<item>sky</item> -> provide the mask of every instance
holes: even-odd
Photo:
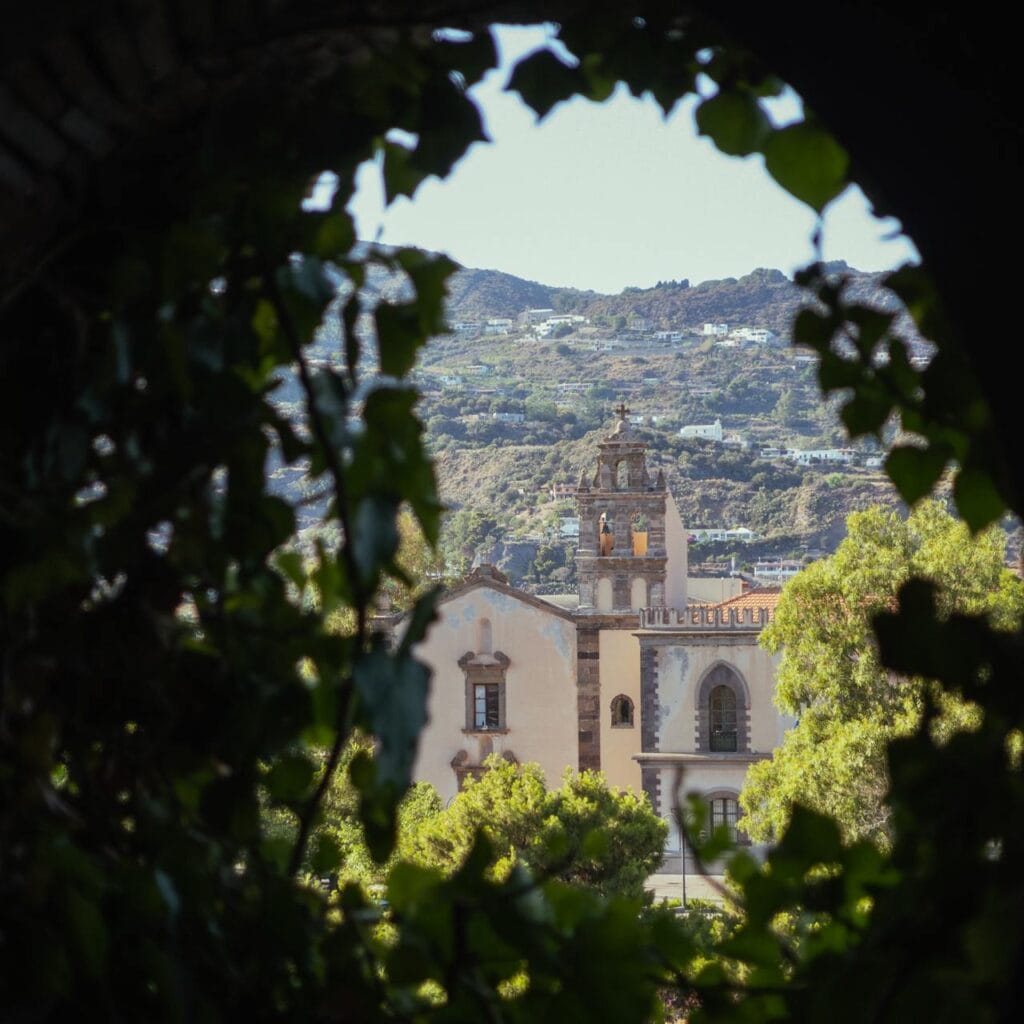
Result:
[[[692,282],[741,276],[758,267],[779,268],[788,274],[813,258],[814,214],[778,187],[765,172],[761,156],[738,159],[725,156],[695,132],[693,99],[679,104],[666,121],[652,98],[634,99],[622,85],[609,101],[598,105],[579,98],[558,106],[541,123],[515,94],[503,92],[511,61],[543,44],[552,29],[499,27],[496,34],[503,63],[472,90],[493,143],[474,145],[445,181],[429,178],[411,200],[402,197],[385,210],[378,164],[366,163],[359,173],[357,192],[349,206],[360,238],[445,252],[464,266],[499,270],[546,284],[617,293],[627,286],[649,287],[659,280],[688,279]],[[864,270],[889,269],[918,256],[895,220],[876,221],[861,191],[851,187],[825,211],[822,255]],[[794,119],[800,112],[800,100],[791,93],[773,102],[770,114],[778,124]]]

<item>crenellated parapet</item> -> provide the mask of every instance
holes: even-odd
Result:
[[[704,606],[682,609],[664,607],[648,607],[639,609],[640,629],[668,628],[677,631],[759,631],[771,621],[773,611],[769,608]]]

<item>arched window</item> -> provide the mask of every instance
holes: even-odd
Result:
[[[695,750],[702,752],[731,753],[744,753],[750,751],[750,696],[746,682],[734,667],[724,662],[716,662],[705,672],[697,689]]]
[[[715,752],[736,752],[738,748],[737,709],[736,695],[730,687],[719,685],[712,689],[709,700],[710,740],[710,751]]]
[[[629,466],[627,460],[622,460],[616,466],[616,490],[627,490],[629,487]]]
[[[614,698],[611,704],[611,728],[634,728],[634,703],[628,696],[620,694]]]

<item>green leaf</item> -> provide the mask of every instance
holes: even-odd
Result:
[[[411,160],[423,173],[446,177],[457,161],[474,141],[489,141],[483,130],[482,118],[474,100],[446,75],[440,78],[434,77],[424,86],[420,98],[420,118],[418,139]]]
[[[796,803],[793,809],[789,824],[779,845],[769,856],[769,861],[773,864],[783,860],[792,860],[806,869],[819,864],[828,864],[840,860],[842,848],[839,829],[835,821],[827,816]]]
[[[496,67],[498,58],[495,43],[490,29],[485,29],[473,34],[469,39],[451,40],[443,40],[438,46],[438,59],[442,65],[461,74],[464,78],[466,88],[481,80],[486,72]]]
[[[927,448],[904,446],[893,449],[888,456],[885,463],[886,472],[897,488],[901,496],[908,505],[912,505],[931,492],[944,471],[948,456],[944,450],[933,445]]]
[[[853,397],[840,411],[840,416],[851,436],[856,437],[871,433],[877,433],[885,423],[892,410],[892,402],[876,388],[865,386],[856,392]]]
[[[338,868],[342,860],[342,854],[340,846],[336,838],[328,832],[321,831],[316,834],[313,841],[310,862],[313,872],[319,875],[328,875]]]
[[[459,265],[446,256],[428,254],[416,249],[402,249],[395,254],[396,261],[409,276],[416,291],[416,307],[421,329],[424,335],[439,333],[446,329],[444,301],[447,294],[446,280],[459,270]]]
[[[579,68],[566,65],[550,50],[542,49],[526,57],[515,66],[505,91],[517,91],[525,103],[535,111],[539,119],[543,119],[556,104],[586,89],[586,82]]]
[[[824,315],[809,308],[803,308],[797,313],[793,327],[793,340],[795,344],[804,345],[819,351],[827,350],[839,325],[834,315]]]
[[[383,153],[382,172],[386,202],[389,204],[396,198],[403,195],[411,198],[422,181],[428,176],[428,172],[416,166],[413,161],[413,152],[401,144],[386,140],[381,146]]]
[[[271,351],[277,346],[279,323],[276,310],[271,302],[267,299],[261,298],[257,303],[250,322],[254,331],[263,343],[264,351]]]
[[[767,170],[781,186],[819,213],[847,184],[848,155],[832,136],[819,126],[807,121],[772,131],[763,148]]]
[[[273,765],[266,779],[267,789],[273,799],[280,801],[297,801],[307,795],[315,774],[315,768],[309,758],[301,754],[285,755]]]
[[[818,370],[818,375],[820,387],[825,392],[847,388],[854,388],[863,380],[864,374],[863,364],[846,359],[831,351],[826,351],[821,354]]]
[[[403,792],[409,782],[419,734],[426,721],[426,704],[429,682],[429,670],[410,656],[394,656],[383,650],[376,650],[360,659],[355,668],[354,677],[357,691],[363,704],[367,710],[370,730],[380,744],[375,760],[381,780],[395,784]]]
[[[1005,510],[1006,506],[989,473],[978,467],[966,466],[959,471],[954,482],[953,491],[958,511],[973,532],[977,532],[999,519]]]
[[[344,210],[336,210],[325,216],[322,223],[317,230],[313,251],[318,256],[324,259],[334,259],[348,253],[356,239],[354,224],[350,215]]]
[[[391,905],[400,912],[413,912],[420,907],[429,906],[435,902],[442,882],[441,874],[436,870],[409,863],[401,862],[396,865],[389,875],[387,883],[388,898]]]
[[[732,156],[746,156],[759,148],[770,129],[769,121],[757,100],[746,91],[721,91],[714,96],[705,100],[696,108],[695,116],[698,133],[711,138],[720,151]]]
[[[427,339],[420,329],[419,314],[414,304],[397,304],[381,303],[375,311],[375,317],[381,373],[389,376],[402,377],[410,371],[414,365],[417,352]]]
[[[384,568],[391,563],[398,550],[399,536],[397,525],[398,504],[396,500],[382,496],[372,496],[359,501],[353,517],[353,540],[351,546],[354,561],[362,583],[368,586],[374,585]]]
[[[306,585],[306,575],[302,555],[294,549],[287,549],[278,553],[275,559],[277,567],[300,591]]]
[[[419,597],[414,603],[401,639],[398,650],[400,654],[407,655],[411,653],[413,647],[423,640],[430,625],[438,619],[437,605],[443,592],[441,587],[436,587]]]

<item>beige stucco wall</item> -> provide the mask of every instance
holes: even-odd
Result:
[[[640,712],[640,670],[639,643],[631,630],[601,630],[599,634],[599,652],[601,735],[601,760],[602,770],[609,784],[623,788],[630,787],[639,793],[641,786],[641,768],[632,756],[641,751]],[[634,728],[611,727],[611,703],[619,693],[629,697],[634,705]]]
[[[671,494],[666,495],[665,526],[665,546],[667,559],[666,570],[665,607],[685,609],[687,601],[687,584],[688,562],[687,536],[678,509]]]
[[[750,695],[750,752],[770,753],[781,741],[785,730],[793,723],[778,711],[773,702],[775,668],[779,656],[772,656],[757,645],[756,638],[750,635],[730,636],[700,635],[686,637],[682,643],[657,647],[658,701],[660,709],[659,749],[664,752],[686,752],[695,750],[695,734],[697,718],[696,695],[704,674],[718,662],[724,662],[736,670],[745,681]]]
[[[738,577],[689,577],[687,581],[687,592],[690,599],[712,603],[718,603],[740,595],[742,591],[742,580]]]
[[[535,761],[541,765],[550,784],[557,785],[565,767],[578,765],[578,740],[576,674],[576,631],[574,623],[553,612],[537,608],[508,592],[482,585],[457,595],[440,605],[441,619],[433,625],[416,654],[434,670],[428,704],[429,722],[421,735],[414,779],[431,782],[446,802],[458,791],[451,760],[460,750],[466,750],[471,764],[479,764],[489,749],[496,753],[511,751],[519,762]],[[466,732],[465,676],[457,661],[465,652],[477,650],[480,618],[490,619],[493,652],[502,651],[510,660],[506,676],[505,700],[507,733]]]

